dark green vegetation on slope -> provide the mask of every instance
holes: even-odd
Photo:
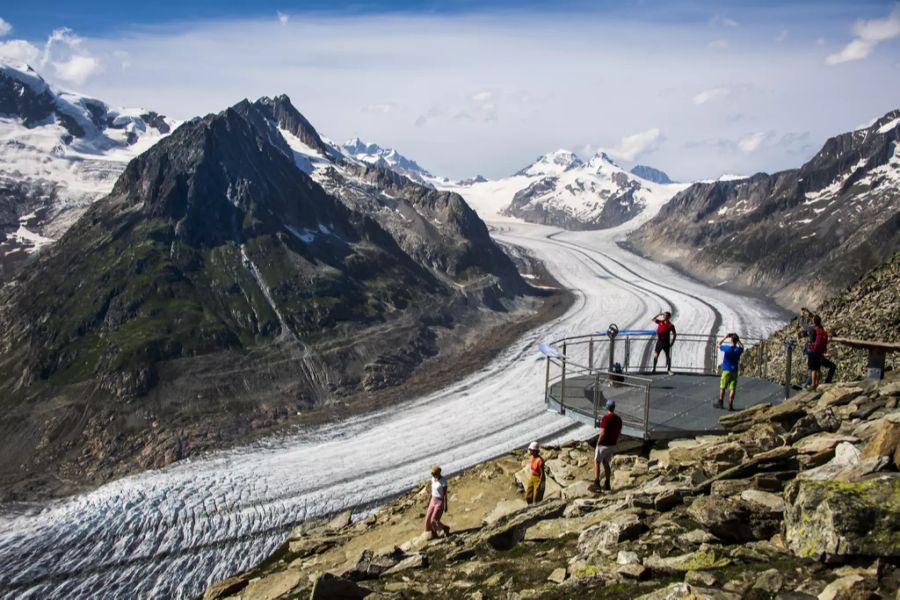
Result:
[[[450,348],[477,329],[524,318],[522,296],[529,292],[509,258],[490,240],[486,227],[458,196],[426,190],[403,179],[403,196],[391,199],[393,211],[366,211],[331,194],[298,168],[278,126],[311,127],[283,96],[274,101],[244,102],[219,114],[191,121],[129,164],[109,196],[93,205],[73,227],[2,292],[0,315],[0,390],[2,394],[0,482],[9,484],[45,471],[50,477],[98,481],[131,469],[165,464],[197,450],[286,420],[297,412],[402,384],[426,359]],[[402,209],[429,223],[413,239],[386,225],[383,214]],[[385,196],[377,180],[357,190],[375,205]]]

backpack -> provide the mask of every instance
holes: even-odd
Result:
[[[815,341],[813,344],[812,349],[817,355],[824,355],[827,351],[827,346],[829,339],[826,330],[822,327],[817,327]]]

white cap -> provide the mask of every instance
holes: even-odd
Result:
[[[539,445],[537,441],[534,441],[530,443],[529,448],[528,446],[529,451],[535,450],[539,450]]]

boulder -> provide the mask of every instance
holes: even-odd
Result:
[[[208,587],[203,596],[203,600],[217,600],[238,594],[242,590],[248,585],[248,579],[243,575],[238,575],[218,582]]]
[[[900,475],[893,473],[852,483],[828,480],[797,479],[785,489],[785,542],[793,553],[802,557],[846,556],[853,555],[898,557],[900,553]]]
[[[745,490],[740,494],[740,498],[749,506],[754,510],[771,513],[782,514],[784,510],[784,502],[782,496],[759,490],[752,489]]]
[[[681,583],[674,583],[668,586],[638,597],[638,600],[740,600],[742,595],[726,591],[710,588],[696,587],[683,582]]]
[[[327,522],[324,527],[330,532],[336,532],[348,526],[352,523],[352,513],[348,510],[337,515]]]
[[[310,600],[359,600],[364,598],[371,593],[371,591],[358,585],[353,581],[327,573],[322,573],[315,581],[310,596]]]
[[[685,554],[667,557],[661,557],[654,555],[645,558],[643,564],[658,573],[663,574],[685,572],[696,570],[705,570],[721,568],[730,565],[731,561],[727,558],[718,556],[715,551],[708,547],[702,547],[696,551]]]
[[[771,404],[760,404],[749,408],[732,413],[723,415],[719,420],[720,425],[727,431],[731,432],[740,433],[748,430],[771,408]]]
[[[851,436],[828,432],[822,432],[801,439],[792,445],[800,454],[816,454],[827,451],[831,451],[841,442],[857,443],[860,440]]]
[[[382,573],[385,576],[391,575],[412,569],[425,568],[428,564],[427,556],[420,552],[414,552],[401,560],[396,564]]]
[[[629,563],[631,564],[622,565],[616,568],[616,573],[626,579],[642,580],[646,578],[650,575],[650,570],[646,567],[639,563]]]
[[[553,478],[548,476],[545,480],[544,500],[555,499],[561,497],[561,487]],[[524,490],[531,475],[530,471],[530,467],[526,466],[515,473],[515,478],[521,490]]]
[[[828,584],[825,588],[818,596],[818,600],[856,600],[871,597],[877,586],[875,580],[856,574],[840,577]]]
[[[587,528],[579,534],[578,547],[580,555],[589,556],[597,552],[606,553],[610,551],[619,543],[637,538],[645,528],[637,515],[633,513],[620,513],[611,516],[609,519]]]
[[[641,562],[639,556],[634,552],[630,551],[620,550],[617,555],[616,562],[620,565],[637,564]]]
[[[803,438],[816,433],[823,432],[833,432],[837,431],[841,423],[840,419],[831,408],[827,409],[803,416],[795,423],[785,438],[786,443],[793,443]]]
[[[496,522],[500,519],[508,515],[527,507],[528,505],[524,499],[518,498],[519,499],[501,501],[497,503],[494,509],[483,518],[482,525],[490,525]]]
[[[767,539],[777,532],[780,526],[780,515],[772,513],[764,507],[742,502],[733,498],[724,499],[710,496],[703,496],[695,499],[688,509],[688,515],[708,532],[725,541],[743,542],[761,539]]]
[[[562,497],[567,500],[573,500],[581,498],[588,498],[596,496],[596,492],[591,489],[591,483],[585,480],[581,480],[563,488],[562,491]]]
[[[717,579],[714,573],[709,571],[695,570],[685,572],[684,582],[690,585],[711,588],[717,586]]]
[[[568,575],[566,568],[562,567],[553,570],[549,576],[548,576],[547,580],[553,583],[559,584],[563,583],[566,579]]]
[[[356,562],[351,565],[343,571],[340,575],[345,578],[355,581],[377,578],[383,573],[394,567],[406,558],[406,553],[396,547],[392,552],[376,555],[371,550],[366,549],[361,552]]]
[[[819,399],[816,405],[816,409],[822,409],[849,404],[852,400],[865,392],[861,387],[844,387],[836,386],[825,391]]]
[[[861,458],[866,459],[878,457],[882,456],[887,457],[891,460],[896,468],[900,468],[900,413],[894,413],[884,417],[881,421],[881,425],[876,431],[874,435],[862,451]]]
[[[502,517],[492,524],[466,539],[463,545],[448,555],[448,560],[464,560],[473,556],[479,547],[486,547],[498,550],[508,550],[524,539],[527,529],[539,521],[550,519],[555,519],[561,516],[566,505],[562,500],[540,502]]]
[[[768,569],[758,575],[752,587],[755,589],[760,590],[768,594],[775,594],[781,591],[784,584],[784,578],[780,570],[776,569]]]

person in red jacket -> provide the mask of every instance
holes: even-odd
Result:
[[[603,490],[611,490],[611,469],[610,462],[616,451],[616,445],[623,426],[622,420],[615,412],[616,402],[610,399],[606,403],[607,412],[600,421],[599,425],[600,429],[595,450],[594,479],[592,490],[600,491],[600,467],[602,463],[605,479]]]
[[[661,352],[665,353],[667,370],[670,375],[672,373],[670,355],[671,348],[675,341],[677,336],[675,328],[671,321],[671,312],[665,311],[651,318],[657,325],[657,339],[653,361],[653,367],[652,372],[655,373],[659,356]]]

